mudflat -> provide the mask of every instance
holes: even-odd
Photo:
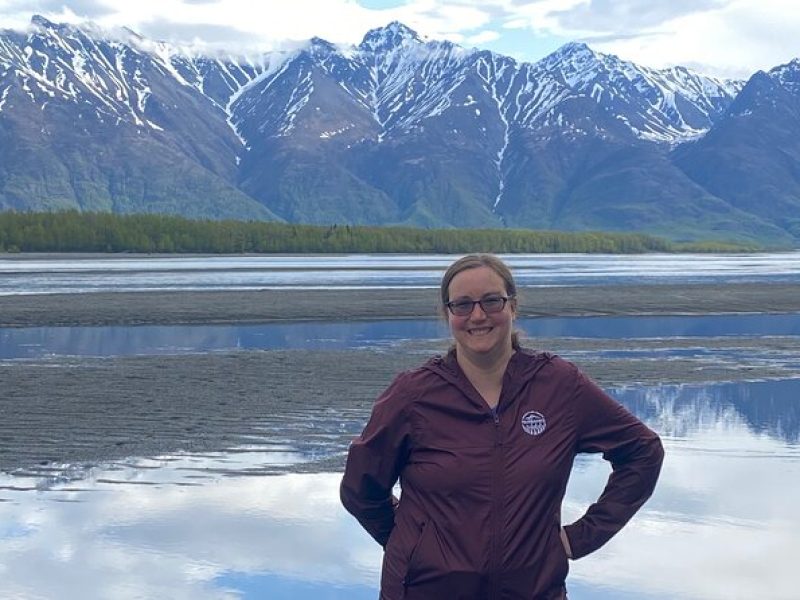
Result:
[[[322,457],[291,469],[340,470],[348,441],[362,428],[374,399],[399,371],[419,364],[432,354],[447,351],[447,340],[406,343],[377,350],[319,351],[246,351],[189,355],[98,358],[57,358],[0,362],[0,471],[55,476],[70,468],[135,457],[149,457],[182,452],[196,453],[288,444],[315,452]],[[431,317],[436,311],[436,290],[294,291],[282,290],[255,292],[204,292],[83,294],[50,296],[0,297],[0,326],[254,323],[287,320],[374,319]],[[681,383],[791,377],[800,359],[800,337],[728,336],[721,338],[630,340],[529,339],[525,345],[554,351],[574,361],[602,385]],[[800,312],[800,285],[729,285],[532,288],[521,290],[521,315],[614,315]],[[648,358],[609,358],[608,350],[657,350],[697,347],[708,350],[699,356],[664,360]]]
[[[122,292],[104,293],[0,296],[0,327],[139,324],[221,324],[311,320],[336,320],[425,318],[436,315],[439,306],[436,289],[366,289],[362,290],[290,290],[177,292]],[[800,311],[800,284],[737,284],[588,286],[574,287],[524,288],[519,291],[520,316],[653,315],[736,313],[787,313]]]

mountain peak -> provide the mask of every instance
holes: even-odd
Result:
[[[795,58],[789,62],[775,67],[768,72],[771,74],[776,74],[795,73],[800,72],[800,58]]]
[[[109,32],[92,21],[87,21],[77,24],[66,22],[54,22],[40,15],[36,14],[31,17],[31,26],[38,29],[41,32],[50,32],[53,34],[61,36],[68,35],[85,35],[91,38],[103,38],[109,36]]]
[[[581,80],[591,79],[602,66],[604,56],[597,53],[584,43],[580,42],[571,42],[562,46],[539,61],[537,65],[548,71],[561,73],[564,78],[572,85]]]
[[[315,36],[310,39],[310,44],[312,47],[324,49],[330,51],[334,51],[336,48],[336,46],[323,38]]]
[[[567,57],[589,55],[596,56],[595,52],[586,44],[582,42],[577,42],[573,41],[563,45],[551,54],[552,57]]]
[[[53,29],[59,26],[46,18],[38,14],[34,14],[31,18],[31,24],[38,27],[45,28]]]
[[[320,37],[315,36],[309,40],[306,52],[315,58],[323,60],[330,55],[335,54],[340,50],[336,45]]]
[[[774,68],[769,71],[768,75],[772,78],[780,83],[782,87],[797,96],[800,96],[800,59],[796,58],[787,63]]]
[[[405,25],[397,21],[393,21],[385,26],[369,30],[365,35],[359,47],[361,50],[369,50],[375,52],[387,51],[408,43],[422,43],[422,40],[416,32]]]

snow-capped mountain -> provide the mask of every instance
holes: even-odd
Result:
[[[724,117],[703,138],[679,148],[673,154],[674,162],[698,184],[736,209],[778,226],[796,239],[800,238],[800,60],[795,59],[789,63],[764,72],[754,74],[737,96]]]
[[[368,32],[359,46],[339,47],[315,37],[300,49],[248,57],[199,56],[125,31],[105,32],[91,26],[60,25],[35,16],[29,32],[0,32],[0,208],[74,208],[101,210],[178,212],[192,216],[263,218],[302,222],[641,230],[677,237],[704,237],[711,231],[728,238],[791,238],[785,227],[764,215],[755,216],[705,187],[681,158],[727,121],[751,83],[717,80],[680,67],[655,71],[572,43],[535,63],[524,63],[484,50],[466,49],[446,41],[427,40],[398,22]],[[799,97],[797,73],[791,64],[765,75],[788,97]]]

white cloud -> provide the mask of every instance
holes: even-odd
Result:
[[[656,35],[593,44],[597,49],[614,53],[639,63],[654,66],[664,66],[670,64],[691,64],[709,71],[745,77],[760,69],[767,70],[800,55],[800,11],[783,0],[767,0],[759,5],[749,0],[739,0],[717,10],[678,17],[660,24]]]
[[[637,0],[409,0],[401,5],[382,9],[365,8],[356,0],[269,0],[255,4],[249,0],[1,0],[0,19],[5,27],[24,27],[35,11],[54,21],[74,22],[89,18],[106,27],[127,26],[146,35],[183,43],[196,37],[212,47],[269,49],[317,36],[338,44],[358,44],[366,31],[397,19],[431,39],[442,39],[494,49],[535,60],[542,57],[534,54],[565,40],[587,40],[593,48],[651,67],[677,64],[701,66],[708,72],[746,76],[758,69],[768,69],[800,55],[800,11],[793,0],[716,0],[660,2]],[[506,40],[504,36],[513,32],[525,33],[525,43],[519,37]]]
[[[477,46],[489,42],[494,41],[500,38],[500,34],[496,31],[490,30],[485,30],[469,37],[465,41],[470,44]]]

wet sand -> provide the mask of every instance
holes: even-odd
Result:
[[[374,399],[398,371],[421,363],[427,355],[446,350],[446,341],[409,343],[381,351],[252,351],[178,356],[20,360],[0,362],[0,472],[63,473],[65,464],[87,465],[139,456],[155,456],[183,451],[195,453],[288,443],[296,447],[319,448],[326,457],[295,469],[339,469],[348,440],[362,427]],[[364,292],[276,292],[66,295],[0,298],[0,325],[9,326],[168,323],[245,323],[281,320],[409,318],[432,315],[435,305],[435,290],[397,291],[381,290]],[[531,340],[527,344],[556,351],[573,360],[602,384],[699,382],[788,377],[796,374],[791,365],[800,364],[800,337],[738,337],[644,340]],[[800,285],[737,285],[727,286],[660,286],[536,289],[523,290],[522,315],[681,314],[800,311]],[[712,358],[604,359],[601,350],[646,350],[698,347],[710,349]]]
[[[175,292],[136,292],[8,296],[0,296],[0,327],[65,326],[71,325],[202,324],[255,323],[307,320],[344,320],[430,317],[438,312],[437,291],[431,289],[393,290],[374,289],[370,290],[294,290]],[[800,311],[800,284],[699,284],[685,285],[595,286],[544,288],[524,288],[520,290],[520,315],[525,316],[656,315],[731,313],[784,313]]]

